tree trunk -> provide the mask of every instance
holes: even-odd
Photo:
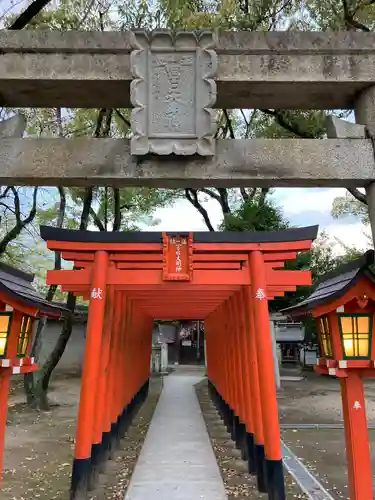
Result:
[[[37,409],[39,406],[37,398],[35,394],[35,378],[38,375],[34,372],[24,374],[24,389],[25,391],[27,404],[32,408]],[[42,346],[42,340],[43,332],[47,322],[47,317],[42,317],[39,321],[37,329],[35,335],[31,352],[31,356],[34,357],[36,362],[40,361],[39,360],[40,354]]]
[[[66,306],[70,312],[64,319],[61,333],[52,351],[49,355],[46,361],[39,372],[37,372],[33,389],[33,395],[32,406],[33,406],[41,410],[48,411],[50,408],[47,395],[49,385],[52,374],[63,354],[72,332],[74,321],[74,313],[77,297],[70,292],[67,299]]]
[[[35,392],[35,386],[37,374],[38,373],[33,372],[24,374],[24,389],[25,391],[27,404],[32,408],[38,409],[39,405]],[[31,357],[33,357],[37,363],[39,362],[40,354],[42,347],[43,332],[47,323],[47,317],[40,317],[33,341],[31,352]],[[49,288],[45,299],[52,302],[57,289],[57,285],[51,285]],[[55,269],[61,269],[61,256],[56,252],[55,255]]]
[[[77,298],[73,293],[69,292],[67,298],[66,307],[68,311],[64,319],[61,333],[52,351],[39,372],[37,372],[33,378],[33,386],[30,379],[25,380],[25,389],[28,401],[30,405],[42,410],[49,411],[49,405],[47,393],[52,374],[64,352],[72,332],[74,321],[74,314]],[[84,189],[83,204],[79,230],[86,230],[89,222],[91,208],[93,196],[93,189],[90,187]],[[65,211],[66,198],[62,188],[60,190],[60,212],[57,226],[62,228]],[[97,127],[95,133],[96,137],[100,136],[100,131],[105,113],[105,109],[101,109],[98,114]],[[57,251],[55,254],[55,269],[61,269],[61,256]],[[46,299],[51,301],[57,288],[55,285],[49,289],[50,296]],[[42,332],[42,325],[40,332],[36,334],[39,340],[34,342],[33,349],[37,345],[41,345],[40,341]]]
[[[72,332],[74,321],[74,314],[77,297],[73,293],[69,292],[67,298],[66,307],[69,311],[65,316],[61,333],[53,349],[37,376],[34,393],[37,400],[37,405],[40,410],[49,410],[49,405],[47,395],[50,380],[52,374],[63,354]],[[85,189],[83,200],[83,204],[80,225],[80,230],[86,230],[89,222],[90,212],[94,190],[90,187]],[[61,269],[61,261],[60,266]]]
[[[38,400],[35,394],[35,387],[37,374],[33,372],[24,375],[24,388],[28,405],[33,408],[38,408],[39,404]],[[42,317],[39,322],[33,341],[31,352],[31,356],[34,357],[36,362],[38,363],[42,346],[42,342],[44,329],[47,323],[47,317]],[[64,220],[66,208],[66,195],[63,187],[58,187],[60,201],[59,210],[57,216],[57,227],[62,229]],[[55,295],[57,289],[57,285],[50,285],[46,297],[47,301],[51,302]],[[61,256],[59,252],[55,252],[55,259],[54,270],[61,270]],[[61,118],[60,113],[59,116]]]

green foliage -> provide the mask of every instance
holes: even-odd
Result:
[[[349,247],[343,244],[338,240],[335,241],[330,238],[327,233],[323,231],[320,235],[316,242],[314,242],[310,265],[313,273],[313,281],[314,283],[318,282],[321,277],[335,269],[342,264],[358,258],[364,251],[353,247]],[[334,244],[335,242],[340,244],[343,250],[341,254],[337,255],[334,251]]]
[[[44,280],[46,261],[52,263],[53,259],[49,258],[50,254],[38,239],[37,235],[27,231],[23,231],[17,239],[8,244],[5,251],[1,256],[0,260],[5,263],[28,273],[35,274],[36,280],[38,286],[42,284]],[[5,232],[1,227],[0,234],[1,239],[5,233]],[[11,217],[9,221],[11,223]]]
[[[353,195],[348,192],[346,192],[344,196],[336,197],[334,200],[332,208],[332,215],[335,219],[339,219],[350,216],[353,216],[357,218],[365,225],[369,225],[369,221],[368,206],[356,199]]]
[[[224,219],[221,228],[222,230],[237,231],[264,231],[285,229],[288,227],[288,223],[284,218],[281,208],[276,205],[271,199],[263,199],[261,193],[257,193],[255,197],[243,202],[239,208],[231,213],[224,216]]]
[[[285,268],[291,270],[311,270],[313,285],[305,287],[298,287],[296,292],[292,294],[287,294],[283,297],[276,298],[270,305],[270,311],[278,311],[296,304],[310,295],[319,282],[320,279],[328,273],[333,271],[343,264],[359,258],[365,250],[343,244],[340,240],[330,238],[327,233],[323,231],[314,243],[311,251],[298,254],[295,262],[286,263]],[[317,337],[315,322],[308,317],[304,322],[306,330],[306,341],[310,340],[315,341]],[[339,254],[334,251],[335,244],[339,244],[342,250]]]
[[[375,9],[372,0],[348,0],[340,2],[336,0],[307,0],[304,2],[305,12],[305,16],[301,16],[298,20],[295,21],[293,27],[300,29],[313,29],[323,31],[327,31],[331,30],[336,31],[351,28],[361,29],[360,26],[356,26],[355,23],[363,23],[371,32],[375,27]],[[347,14],[344,10],[344,3],[347,7]],[[354,22],[349,22],[352,17]]]
[[[137,188],[124,188],[119,191],[120,197],[121,219],[120,230],[129,230],[131,231],[140,230],[144,225],[151,226],[158,222],[151,216],[157,207],[164,207],[170,205],[179,195],[174,191],[163,189]],[[104,188],[98,189],[96,200],[97,204],[96,212],[103,225],[108,221],[108,229],[114,222],[114,195],[113,190],[108,190],[108,197]]]
[[[325,126],[326,112],[321,110],[309,110],[305,111],[287,110],[267,113],[258,113],[253,123],[254,133],[255,137],[272,138],[291,138],[295,137],[312,138],[322,138],[325,134]]]
[[[161,0],[160,4],[167,26],[174,29],[182,28],[191,29],[213,29],[218,28],[224,30],[267,30],[271,27],[276,28],[283,20],[287,16],[293,15],[299,9],[299,2],[294,0],[286,2],[281,0],[253,0],[252,2],[235,0],[212,0],[208,2],[201,0]]]

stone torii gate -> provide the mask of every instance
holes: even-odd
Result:
[[[132,107],[132,140],[83,138],[69,139],[31,139],[1,138],[0,182],[6,184],[86,186],[97,185],[168,187],[232,187],[245,186],[272,187],[289,186],[366,187],[372,228],[375,232],[374,154],[375,116],[375,34],[352,32],[333,33],[305,32],[230,32],[186,31],[173,34],[165,29],[149,33],[138,30],[120,33],[32,31],[1,31],[0,92],[3,106],[22,107]],[[358,128],[341,121],[330,129],[329,139],[280,139],[214,140],[214,108],[333,109],[354,109]]]
[[[230,32],[206,33],[200,38],[193,33],[173,38],[167,33],[158,36],[132,32],[110,33],[35,31],[1,31],[0,93],[4,107],[134,107],[133,131],[135,135],[153,139],[158,135],[165,141],[204,139],[211,146],[193,155],[189,151],[175,148],[173,162],[166,161],[171,149],[160,150],[158,155],[132,150],[128,139],[103,139],[87,138],[65,139],[1,139],[0,180],[3,184],[152,186],[161,187],[187,187],[286,186],[311,187],[317,186],[362,187],[372,184],[375,168],[373,145],[370,139],[348,132],[346,136],[322,140],[306,139],[278,139],[216,140],[213,144],[208,115],[212,108],[333,109],[355,109],[358,122],[367,127],[368,134],[375,135],[375,34],[351,32],[336,33],[280,32]],[[176,92],[184,93],[184,76],[195,91],[188,94],[187,101],[176,105]],[[166,93],[158,94],[155,77],[157,71]],[[187,65],[194,66],[194,60],[203,71],[186,71]],[[160,54],[164,55],[164,70],[160,69]],[[201,124],[194,123],[193,110]],[[147,72],[144,59],[151,61]],[[145,101],[145,94],[151,96],[150,103]],[[175,119],[176,112],[180,114],[180,121]]]
[[[285,498],[277,404],[268,308],[268,301],[289,291],[295,291],[297,286],[311,284],[311,272],[282,270],[285,261],[296,259],[297,252],[309,250],[318,226],[275,232],[208,233],[170,234],[153,232],[129,233],[111,233],[65,230],[48,227],[41,227],[41,235],[50,250],[61,252],[62,258],[74,262],[75,270],[48,271],[47,282],[90,300],[71,492],[71,499],[86,498],[87,491],[95,487],[98,474],[119,438],[125,432],[135,406],[147,395],[153,319],[204,319],[207,345],[208,374],[212,395],[226,405],[226,422],[249,464],[249,471],[257,475],[259,491],[268,492],[269,500],[281,500]]]

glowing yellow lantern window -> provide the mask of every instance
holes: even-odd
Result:
[[[21,327],[18,341],[17,354],[18,357],[22,357],[26,356],[28,346],[32,331],[33,327],[33,318],[26,316],[22,316]]]
[[[332,358],[332,348],[331,335],[329,325],[328,317],[327,316],[323,316],[319,318],[319,326],[321,346],[323,352],[323,356],[328,358]]]
[[[353,358],[358,359],[370,359],[371,350],[372,315],[351,315],[339,315],[339,321],[342,343],[344,358],[347,359]]]
[[[0,313],[0,358],[5,358],[7,351],[7,346],[10,329],[10,328],[12,313]]]

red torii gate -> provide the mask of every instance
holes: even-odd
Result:
[[[281,449],[268,308],[268,301],[289,291],[295,291],[297,285],[311,285],[311,271],[282,271],[285,261],[295,259],[298,252],[309,250],[318,230],[317,226],[273,232],[168,233],[146,232],[111,233],[65,230],[42,226],[41,235],[51,250],[61,252],[62,258],[74,262],[74,270],[48,271],[47,282],[90,300],[84,363],[71,488],[71,500],[86,498],[88,490],[95,487],[98,473],[126,430],[135,410],[147,395],[154,319],[205,319],[208,376],[211,394],[249,464],[249,471],[257,475],[259,491],[267,492],[270,500],[285,499]]]

